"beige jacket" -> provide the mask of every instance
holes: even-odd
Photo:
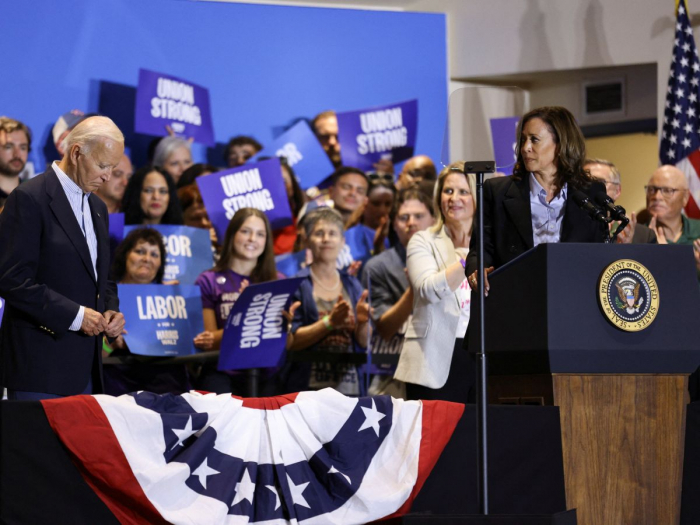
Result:
[[[413,314],[408,327],[398,366],[394,376],[396,379],[433,388],[440,388],[447,382],[460,314],[459,301],[457,295],[449,288],[446,278],[446,267],[456,261],[455,247],[443,227],[439,232],[433,232],[428,230],[415,233],[407,245],[407,267],[411,285],[414,291]]]

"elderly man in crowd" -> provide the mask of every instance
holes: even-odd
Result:
[[[407,160],[404,165],[398,177],[396,184],[397,189],[401,190],[420,183],[423,181],[434,181],[438,178],[436,168],[432,160],[427,155],[417,155]]]
[[[124,153],[120,161],[112,172],[110,179],[101,186],[95,193],[107,206],[108,213],[116,213],[121,211],[122,200],[128,181],[133,173],[133,168],[130,158]]]
[[[0,118],[0,210],[2,210],[4,203],[9,195],[19,184],[19,175],[23,170],[27,162],[31,141],[31,133],[28,127],[24,124],[16,120],[4,116]]]
[[[621,180],[620,173],[616,166],[611,162],[603,159],[587,159],[584,165],[584,169],[588,170],[592,176],[605,184],[606,188],[606,192],[613,201],[617,201],[621,194]],[[620,233],[617,239],[618,243],[632,243],[636,244],[647,243],[657,243],[657,239],[654,231],[642,224],[638,224],[635,211],[629,215],[630,222],[626,228]]]
[[[8,399],[41,399],[101,391],[101,336],[115,337],[122,333],[125,318],[119,313],[116,286],[107,279],[110,259],[107,210],[105,204],[93,194],[111,175],[123,156],[124,138],[117,126],[107,117],[92,117],[81,121],[65,139],[65,154],[60,163],[54,162],[46,172],[22,184],[10,194],[0,221],[0,295],[7,301],[0,336],[0,385],[8,388]]]
[[[660,244],[680,244],[693,245],[696,263],[700,272],[700,220],[688,218],[681,212],[689,200],[689,192],[687,180],[685,174],[674,166],[664,165],[654,171],[646,187],[647,207],[652,216],[649,227],[654,230]]]

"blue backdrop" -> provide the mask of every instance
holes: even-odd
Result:
[[[223,144],[234,134],[250,134],[266,145],[298,117],[311,117],[325,108],[343,111],[413,99],[419,99],[417,150],[439,161],[447,104],[446,33],[444,14],[410,13],[173,0],[73,0],[64,3],[53,0],[24,0],[5,3],[0,21],[0,31],[7,46],[2,69],[5,76],[0,84],[0,113],[26,122],[35,133],[30,159],[39,171],[55,154],[49,131],[60,114],[75,108],[109,115],[123,128],[137,165],[143,162],[149,137],[133,135],[133,106],[138,73],[140,67],[181,77],[209,88],[216,141]],[[222,166],[220,151],[194,145],[195,162],[208,159]]]

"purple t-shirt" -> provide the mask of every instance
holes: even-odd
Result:
[[[224,326],[232,307],[239,296],[239,292],[243,279],[250,279],[229,269],[221,272],[210,270],[204,271],[197,279],[195,284],[200,286],[203,308],[214,309],[216,316],[217,328],[221,330]]]

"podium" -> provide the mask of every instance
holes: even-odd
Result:
[[[485,301],[486,323],[486,347],[489,357],[489,402],[504,404],[554,404],[560,407],[567,508],[577,508],[578,525],[641,524],[671,524],[679,522],[685,419],[688,375],[700,366],[700,290],[691,246],[569,244],[541,244],[489,275],[490,291]],[[600,299],[599,282],[606,268],[621,260],[639,262],[655,280],[658,302],[655,318],[644,329],[626,332],[607,319]],[[643,293],[627,282],[622,282],[628,292],[618,291],[614,278],[608,283],[609,301],[623,303],[628,293],[634,318]],[[470,330],[469,348],[478,348],[477,330]],[[472,308],[472,323],[478,323],[478,308]],[[648,319],[627,324],[631,329]]]

